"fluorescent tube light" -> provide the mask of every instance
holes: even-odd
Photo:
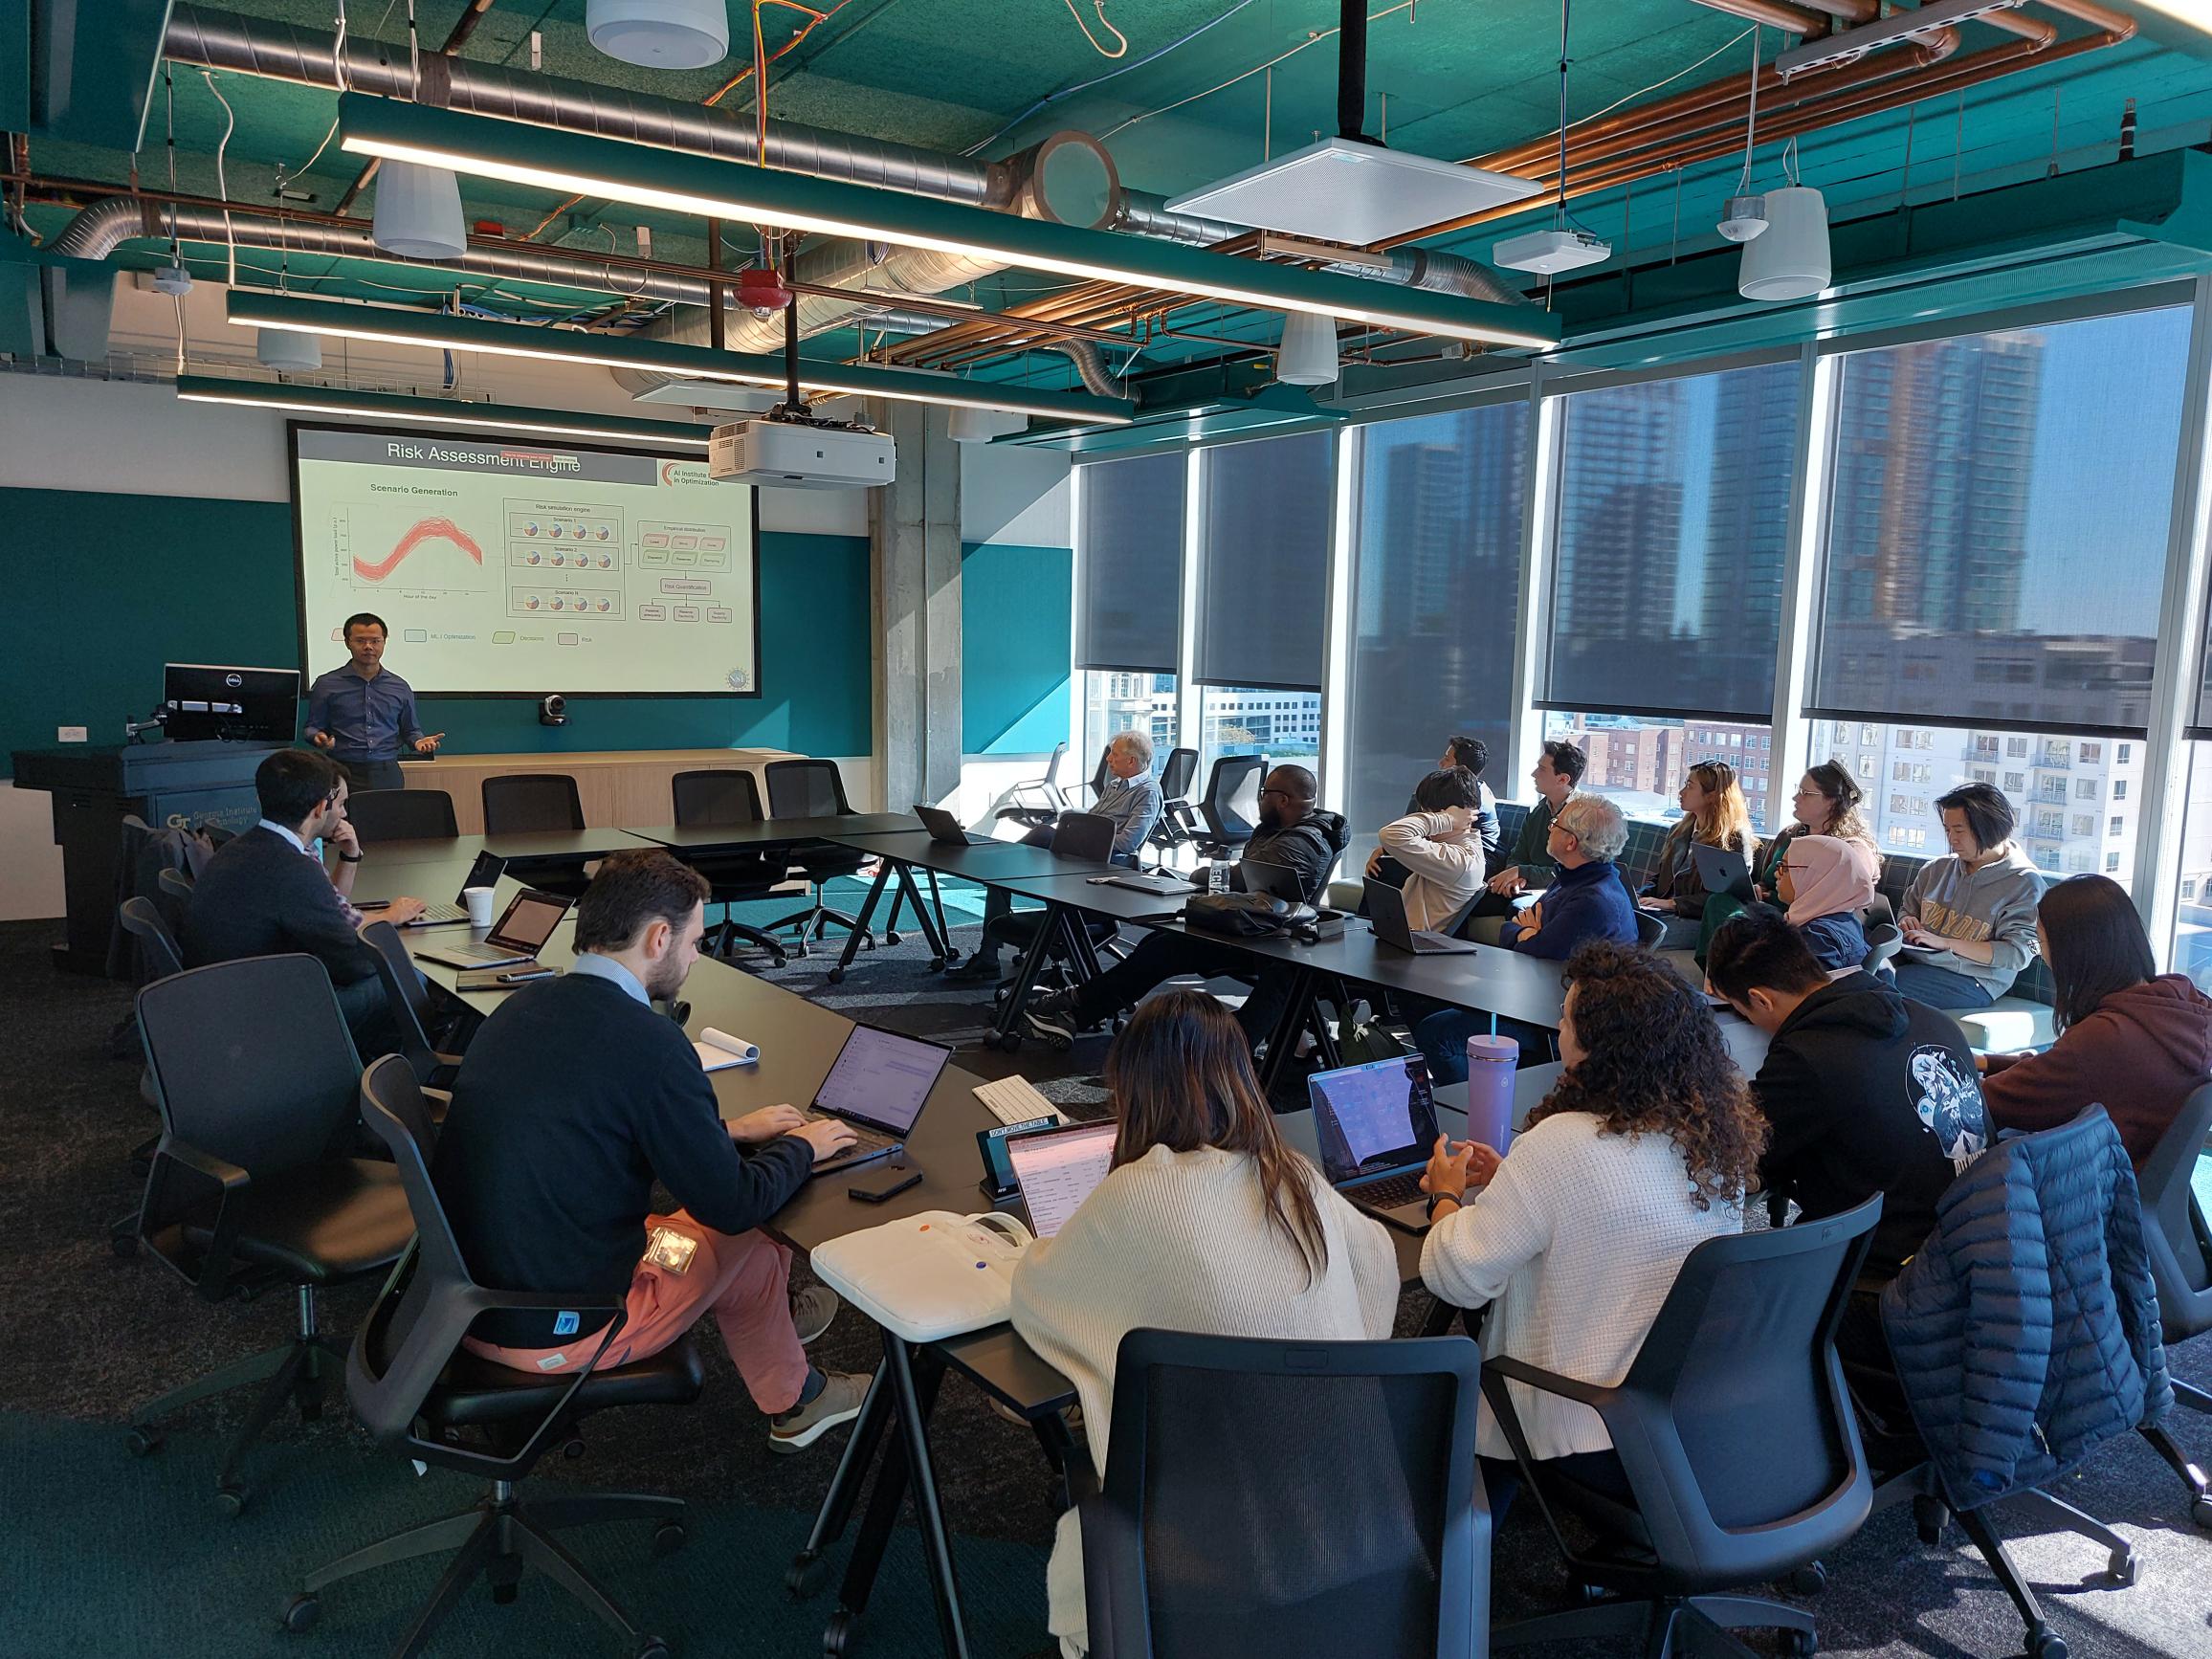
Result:
[[[705,451],[709,440],[706,429],[674,422],[657,422],[628,417],[452,401],[444,399],[290,384],[285,385],[187,375],[178,378],[175,389],[180,400],[263,408],[301,413],[356,416],[487,430],[498,432],[603,440]]]
[[[734,219],[789,230],[887,242],[1077,277],[1135,285],[1276,312],[1301,312],[1422,334],[1543,350],[1559,343],[1559,321],[1532,309],[1259,261],[1156,239],[1030,219],[960,203],[348,92],[340,99],[341,145],[352,154],[440,166],[566,195],[579,194],[706,218]]]

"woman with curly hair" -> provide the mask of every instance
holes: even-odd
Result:
[[[1705,1001],[1679,973],[1650,953],[1604,940],[1582,946],[1566,963],[1567,992],[1558,1039],[1565,1073],[1503,1157],[1482,1143],[1439,1140],[1423,1181],[1435,1221],[1423,1248],[1422,1277],[1434,1295],[1465,1309],[1491,1306],[1484,1349],[1594,1384],[1612,1385],[1624,1379],[1689,1252],[1707,1239],[1742,1229],[1742,1196],[1754,1183],[1768,1129]],[[1626,1495],[1624,1478],[1602,1421],[1590,1407],[1508,1383],[1535,1457],[1566,1459],[1561,1470],[1582,1483]],[[1485,1405],[1476,1440],[1496,1514],[1517,1486],[1509,1443]]]

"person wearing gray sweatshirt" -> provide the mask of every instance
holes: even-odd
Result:
[[[1904,997],[1939,1008],[1969,1009],[1987,1006],[2004,993],[2036,954],[2036,908],[2044,886],[2041,874],[2011,839],[2017,820],[2009,801],[1992,785],[1970,782],[1937,799],[1950,853],[1927,860],[1907,889],[1898,918],[1906,947],[1895,962],[1895,986]]]

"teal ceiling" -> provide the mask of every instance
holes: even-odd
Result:
[[[827,16],[770,68],[768,108],[776,117],[930,147],[1001,155],[1065,126],[1103,136],[1126,185],[1170,194],[1247,166],[1335,128],[1336,0],[1106,0],[1105,16],[1130,42],[1118,61],[1095,53],[1059,0],[820,0]],[[2212,60],[2174,48],[2165,29],[2124,45],[1826,130],[1801,142],[1799,166],[1839,220],[1889,210],[1903,194],[1908,145],[1915,197],[1957,177],[1968,188],[2040,176],[2055,160],[2068,171],[2112,159],[2123,108],[2132,98],[2146,151],[2212,139]],[[1559,0],[1371,0],[1368,125],[1399,147],[1456,161],[1547,134],[1556,121]],[[177,187],[212,197],[221,178],[235,198],[272,201],[279,170],[327,212],[356,177],[359,163],[328,144],[336,97],[324,90],[180,67],[173,86]],[[1576,8],[1570,109],[1578,119],[1689,70],[1655,98],[1741,71],[1753,49],[1742,21],[1686,0],[1606,0]],[[460,53],[467,59],[527,68],[536,31],[545,74],[685,100],[706,99],[749,62],[749,8],[732,0],[733,34],[741,54],[711,71],[663,75],[600,55],[584,35],[584,0],[496,0]],[[1711,225],[1740,164],[1731,156],[1578,204],[1578,217],[1632,256],[1664,258],[1717,246]],[[41,137],[31,141],[35,174],[92,182],[166,184],[167,96],[159,77],[139,153]],[[589,201],[550,222],[540,240],[581,250],[635,251],[641,221],[662,258],[704,261],[697,223]],[[365,299],[453,291],[449,275],[376,261],[293,258],[293,288]],[[610,303],[603,293],[470,281],[463,297],[518,315],[564,314]],[[521,234],[538,226],[558,200],[528,188],[463,181],[468,211]],[[228,0],[228,9],[327,33],[335,0]],[[353,34],[404,44],[406,0],[349,0]],[[1272,342],[1275,319],[1184,312],[1178,326],[1219,336]],[[419,37],[433,51],[466,10],[465,0],[417,0]],[[1056,280],[1012,272],[976,296],[994,307],[1060,286]],[[112,58],[120,80],[144,55],[146,23],[117,22]],[[768,51],[789,45],[805,15],[776,4],[762,12]],[[1511,223],[1436,242],[1480,257]],[[998,371],[1066,385],[1068,365],[1047,358]],[[1205,344],[1162,340],[1146,350],[1148,364],[1210,352]],[[44,235],[67,222],[69,208],[33,206],[30,221]],[[276,281],[276,256],[254,251],[240,256],[255,280]],[[203,276],[220,272],[220,248],[188,248]],[[1966,24],[1964,53],[1998,43],[1985,25]],[[721,100],[732,111],[752,110],[749,78]],[[1761,181],[1780,179],[1779,157],[1761,148]],[[141,241],[122,258],[149,266],[155,250]],[[1110,75],[1019,121],[1039,100]],[[1765,56],[1784,43],[1764,31]],[[850,346],[832,336],[809,350]]]

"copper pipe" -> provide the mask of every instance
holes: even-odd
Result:
[[[1830,19],[1782,0],[1696,0],[1697,5],[1807,38],[1825,36],[1831,29]]]
[[[2132,37],[2137,30],[2135,17],[2089,0],[2039,0],[2047,8],[2090,24],[2111,37],[2107,44],[2118,44]]]

